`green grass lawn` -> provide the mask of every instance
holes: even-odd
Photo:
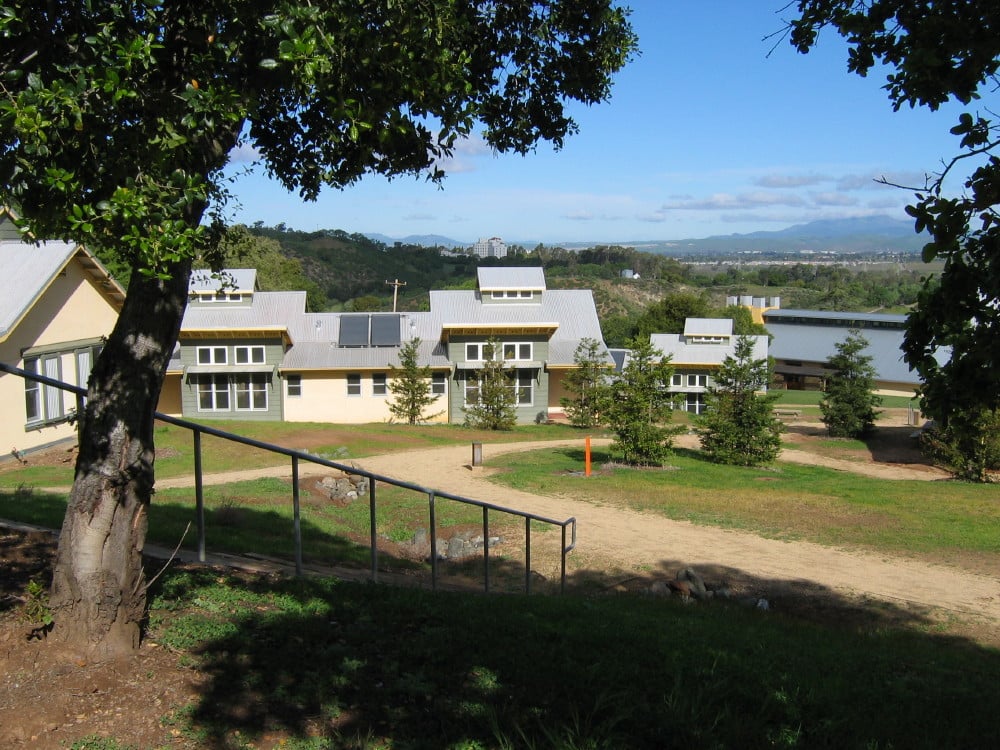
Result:
[[[244,747],[508,750],[515,748],[592,748],[596,750],[638,750],[668,748],[970,748],[990,746],[1000,732],[995,693],[1000,671],[1000,653],[957,640],[912,632],[822,626],[724,602],[685,607],[673,599],[622,597],[482,597],[312,579],[269,581],[172,570],[155,586],[150,619],[150,639],[176,651],[182,664],[203,678],[192,701],[162,719],[178,736],[200,747]]]
[[[384,423],[349,425],[334,425],[323,423],[249,422],[219,420],[205,423],[213,428],[338,462],[387,452],[483,442],[497,443],[530,440],[555,440],[579,437],[580,432],[564,424],[536,425],[519,425],[509,432],[475,430],[458,425],[435,424],[412,426]],[[285,456],[209,435],[202,435],[203,471],[212,473],[270,466],[288,465],[290,460]],[[187,429],[159,422],[154,431],[156,452],[155,475],[161,479],[194,474],[194,442],[192,433]],[[52,464],[34,464],[31,453],[27,456],[28,465],[21,467],[10,461],[0,466],[0,488],[12,488],[22,484],[34,487],[68,486],[72,483],[74,468],[69,451],[62,451],[68,460]]]
[[[637,470],[623,467],[599,470],[611,457],[605,449],[592,452],[596,470],[589,478],[578,475],[584,459],[579,449],[557,448],[497,457],[491,464],[506,470],[492,479],[520,490],[658,513],[670,518],[710,525],[739,528],[773,538],[804,539],[828,545],[850,545],[890,553],[909,553],[939,559],[961,551],[1000,571],[1000,511],[995,486],[950,482],[880,480],[824,468],[782,463],[772,467],[755,469],[717,465],[704,460],[696,451],[679,450],[669,462],[670,470]]]

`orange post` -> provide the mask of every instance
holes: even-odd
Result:
[[[587,435],[585,442],[585,476],[591,476],[591,437]]]

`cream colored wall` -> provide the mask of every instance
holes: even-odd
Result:
[[[549,395],[547,408],[549,414],[562,414],[564,410],[561,404],[561,398],[570,398],[570,395],[564,386],[564,379],[567,371],[562,369],[549,370]]]
[[[28,451],[63,441],[76,439],[76,427],[66,423],[29,430],[25,430],[25,397],[24,380],[18,376],[0,373],[0,414],[4,415],[0,422],[0,456],[5,458],[10,450]],[[0,344],[0,360],[23,368],[23,362],[20,358],[20,347],[6,344]],[[74,356],[70,354],[60,357],[63,381],[76,384],[76,366]],[[75,408],[76,400],[74,394],[62,392],[64,412]]]
[[[181,376],[178,372],[177,374],[168,374],[164,380],[156,410],[162,413],[179,418],[182,417],[181,392]]]
[[[347,373],[335,372],[325,372],[309,373],[302,373],[302,397],[284,397],[284,420],[290,422],[324,422],[345,424],[354,423],[388,422],[392,418],[388,405],[392,398],[391,392],[384,396],[372,396],[371,372],[361,372],[361,396],[347,396]],[[427,413],[440,412],[432,421],[447,421],[446,407],[448,402],[445,396],[441,396],[427,409]],[[286,388],[284,378],[281,387]]]
[[[23,368],[22,351],[31,347],[50,345],[107,335],[113,327],[118,313],[99,292],[76,263],[71,261],[63,274],[57,277],[34,306],[0,346],[0,360]],[[24,451],[69,439],[76,439],[75,426],[64,424],[25,431],[24,381],[20,377],[4,374],[0,378],[0,455],[6,455],[12,447]],[[76,385],[76,363],[72,353],[61,357],[62,380]],[[64,410],[75,408],[75,395],[63,392]]]

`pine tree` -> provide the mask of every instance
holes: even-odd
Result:
[[[500,430],[511,430],[516,423],[516,389],[512,380],[516,376],[499,355],[502,351],[500,343],[497,339],[490,339],[484,349],[484,367],[476,372],[477,386],[474,390],[467,389],[466,393],[467,401],[465,422],[469,426],[481,429]]]
[[[673,397],[668,390],[673,370],[670,359],[654,348],[647,337],[630,341],[630,356],[620,376],[610,383],[605,408],[605,422],[618,435],[611,449],[620,454],[624,463],[642,466],[660,466],[672,452],[674,438],[682,428],[669,425],[673,415]]]
[[[714,377],[714,385],[709,388],[706,399],[706,413],[697,419],[702,449],[712,460],[720,463],[745,466],[754,466],[772,462],[780,452],[782,423],[773,415],[772,406],[776,396],[763,393],[772,378],[772,364],[766,359],[753,359],[753,337],[742,336],[737,339],[733,356],[727,357]]]
[[[425,410],[437,399],[431,394],[430,380],[431,376],[430,368],[418,365],[418,351],[421,339],[415,338],[402,346],[399,354],[400,368],[390,365],[392,374],[389,387],[394,399],[389,405],[390,412],[396,418],[410,425],[430,419],[433,415],[424,415]]]
[[[831,437],[865,438],[875,430],[875,421],[879,413],[876,409],[883,400],[874,394],[876,370],[872,365],[872,357],[862,353],[869,345],[868,340],[857,330],[851,330],[845,340],[836,345],[837,354],[830,358],[829,363],[834,372],[827,379],[825,395],[820,404],[822,419]]]
[[[608,365],[600,355],[600,343],[593,338],[584,338],[577,347],[574,357],[575,368],[567,373],[563,382],[564,388],[569,395],[560,399],[560,403],[572,425],[585,428],[599,425],[602,409],[607,397],[607,387]]]

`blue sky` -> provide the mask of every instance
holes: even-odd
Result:
[[[785,0],[632,0],[632,19],[642,53],[618,75],[610,102],[572,109],[581,130],[558,153],[546,144],[527,156],[494,155],[477,139],[460,144],[442,189],[420,179],[371,177],[343,191],[326,190],[315,203],[305,202],[258,173],[240,178],[233,189],[241,205],[233,218],[244,223],[284,224],[302,230],[332,229],[397,236],[438,233],[469,244],[479,237],[499,236],[510,242],[621,242],[677,239],[777,229],[817,219],[884,214],[900,218],[913,193],[875,183],[879,176],[904,185],[922,185],[925,174],[939,170],[958,145],[948,132],[961,108],[893,111],[883,90],[884,72],[863,79],[846,71],[846,47],[835,34],[826,34],[814,52],[801,56],[787,43],[763,38],[781,29]]]

